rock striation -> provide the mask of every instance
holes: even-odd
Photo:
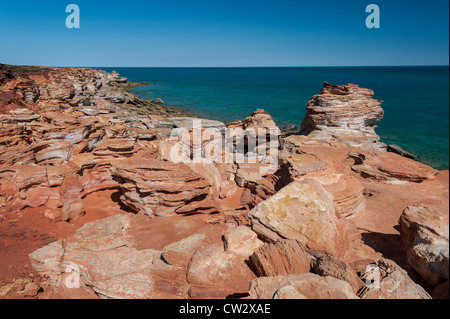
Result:
[[[259,204],[249,212],[249,218],[251,222],[252,228],[256,233],[267,241],[274,242],[284,239],[296,240],[305,246],[307,251],[314,253],[324,253],[339,256],[343,254],[345,243],[345,238],[343,228],[336,215],[332,197],[321,185],[318,181],[312,179],[310,180],[296,181],[287,186],[267,200]]]
[[[407,255],[408,265],[415,271],[420,274],[425,281],[435,287],[449,280],[449,214],[448,209],[443,209],[438,207],[427,205],[414,205],[406,208],[399,220],[402,247]]]
[[[448,217],[449,175],[405,157],[385,150],[374,129],[383,112],[372,91],[355,85],[337,86],[325,84],[320,94],[311,99],[300,134],[292,130],[282,133],[267,111],[258,110],[242,121],[227,124],[212,120],[195,118],[160,101],[143,101],[127,90],[143,84],[132,83],[116,72],[87,69],[16,67],[11,70],[0,64],[0,277],[0,298],[188,298],[369,299],[373,298],[408,299],[448,298]],[[267,143],[251,144],[256,135]]]
[[[375,95],[372,90],[361,88],[357,85],[351,84],[341,86],[325,83],[320,94],[315,96],[309,101],[306,114],[301,125],[301,134],[309,135],[312,138],[333,140],[331,139],[337,139],[344,142],[350,146],[362,148],[371,148],[380,149],[383,147],[378,142],[380,138],[375,132],[375,123],[383,118],[384,112],[380,105],[382,102],[371,98]]]
[[[354,294],[350,285],[346,282],[329,276],[323,277],[310,273],[304,274],[273,277],[261,277],[251,282],[250,295],[250,299],[358,299],[358,297]]]
[[[223,298],[236,293],[247,293],[250,281],[256,277],[245,264],[245,259],[261,246],[255,234],[245,227],[226,232],[223,226],[218,225],[214,226],[199,222],[186,222],[178,217],[161,220],[153,219],[151,223],[135,215],[128,214],[115,216],[87,224],[70,237],[62,241],[55,242],[33,252],[30,256],[33,265],[49,282],[52,289],[57,291],[69,281],[72,272],[67,272],[67,268],[75,270],[80,287],[94,292],[103,298],[131,298],[136,299],[155,298]],[[162,240],[154,235],[155,230],[163,226],[165,232],[174,236]],[[221,239],[222,235],[227,238],[228,244],[226,250]],[[239,239],[239,247],[233,243]]]

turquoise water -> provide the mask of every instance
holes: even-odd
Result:
[[[114,68],[122,75],[136,82],[146,82],[155,84],[135,89],[143,98],[150,99],[160,98],[170,105],[182,107],[203,117],[229,122],[247,117],[256,109],[262,108],[269,112],[280,127],[290,124],[300,125],[305,113],[306,105],[312,96],[319,93],[323,83],[342,84],[353,83],[374,90],[375,98],[385,101],[382,105],[385,111],[384,119],[378,123],[379,127],[376,131],[385,143],[397,144],[418,156],[418,160],[439,169],[449,169],[449,67],[444,67],[363,67],[309,68]],[[101,68],[111,72],[113,68]]]

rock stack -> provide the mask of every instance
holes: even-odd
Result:
[[[383,146],[378,142],[380,138],[375,132],[375,123],[383,118],[384,112],[380,105],[382,102],[371,98],[375,95],[372,90],[361,88],[357,85],[351,84],[341,86],[325,83],[319,95],[315,95],[309,102],[307,107],[307,111],[301,126],[301,134],[307,135],[311,138],[327,140],[337,140],[345,142],[350,146],[366,149],[381,149]]]

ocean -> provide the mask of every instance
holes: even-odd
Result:
[[[151,85],[132,89],[144,99],[161,99],[168,105],[181,107],[202,117],[228,122],[244,119],[257,109],[265,109],[281,128],[289,124],[300,126],[306,110],[306,105],[312,96],[319,93],[324,82],[341,85],[351,83],[374,90],[376,99],[383,100],[384,118],[379,122],[376,131],[381,137],[381,141],[390,144],[396,144],[418,156],[418,160],[440,170],[449,169],[449,66],[427,67],[300,67],[246,68],[99,68],[109,72],[115,70],[132,81],[150,83]]]

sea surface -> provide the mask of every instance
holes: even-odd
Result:
[[[160,98],[168,105],[182,107],[202,117],[219,120],[226,123],[236,120],[242,120],[259,108],[265,109],[281,128],[289,124],[300,126],[306,110],[306,105],[312,96],[319,93],[324,82],[342,85],[350,82],[375,91],[374,98],[385,101],[382,105],[385,111],[384,119],[378,123],[377,133],[381,136],[382,142],[399,145],[406,150],[418,156],[418,160],[440,170],[449,169],[449,66],[440,67],[299,67],[269,68],[100,68],[109,72],[115,70],[132,81],[152,84],[132,90],[146,100]]]

